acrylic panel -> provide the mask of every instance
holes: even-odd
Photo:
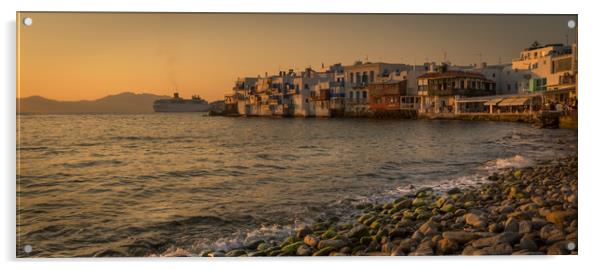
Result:
[[[562,255],[577,254],[577,188],[578,64],[577,15],[223,13],[17,12],[17,166],[16,257],[146,257],[327,256]]]

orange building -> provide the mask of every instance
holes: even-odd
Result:
[[[405,96],[407,91],[407,80],[402,81],[388,82],[384,82],[372,83],[368,85],[370,109],[373,111],[382,110],[400,110],[400,102],[401,96]]]

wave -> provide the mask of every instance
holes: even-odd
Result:
[[[198,240],[193,244],[186,247],[179,245],[173,245],[160,254],[153,254],[156,256],[168,257],[185,255],[188,256],[198,256],[205,250],[216,250],[227,251],[247,247],[262,241],[265,242],[272,242],[284,239],[295,234],[296,230],[311,223],[301,222],[296,222],[292,225],[263,225],[259,228],[250,230],[236,232],[229,236],[222,237],[216,240],[212,240],[204,238]]]
[[[489,161],[485,163],[485,168],[490,171],[495,170],[499,170],[507,168],[520,168],[532,166],[534,165],[534,161],[519,154],[511,157],[505,158],[501,158]]]
[[[64,167],[69,168],[81,168],[98,166],[103,165],[122,165],[123,163],[122,161],[116,160],[112,159],[114,160],[95,160],[85,161],[73,163],[68,163],[62,164]]]

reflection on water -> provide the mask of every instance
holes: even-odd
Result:
[[[102,255],[140,256],[170,246],[201,246],[249,232],[255,234],[276,225],[292,226],[301,222],[308,222],[322,214],[349,214],[354,203],[383,199],[405,191],[408,185],[446,187],[474,183],[489,171],[500,167],[526,165],[538,159],[549,159],[565,153],[576,153],[576,131],[535,129],[523,124],[492,122],[371,120],[365,119],[293,119],[209,117],[197,114],[148,114],[140,115],[19,115],[17,206],[18,256],[81,256]],[[25,244],[33,245],[33,253],[26,255],[20,251]]]

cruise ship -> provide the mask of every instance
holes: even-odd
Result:
[[[210,110],[210,106],[207,101],[203,100],[197,95],[193,95],[191,100],[181,98],[176,91],[172,99],[162,99],[154,101],[153,107],[155,112],[207,112]]]

